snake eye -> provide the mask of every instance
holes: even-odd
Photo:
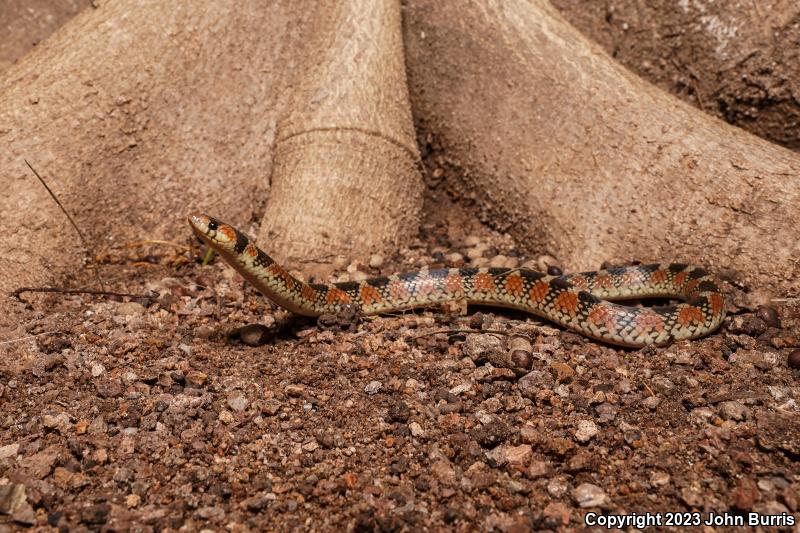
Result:
[[[216,231],[218,228],[218,223],[217,221],[212,219],[208,223],[208,230],[211,231]]]

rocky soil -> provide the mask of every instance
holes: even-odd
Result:
[[[102,257],[104,279],[117,290],[151,297],[112,299],[89,295],[22,293],[27,321],[3,336],[0,351],[0,532],[26,527],[68,531],[257,530],[516,530],[582,528],[584,514],[686,511],[775,514],[800,512],[800,384],[800,302],[789,299],[756,309],[735,279],[726,281],[731,315],[720,332],[701,340],[656,349],[623,350],[596,343],[526,315],[490,309],[441,309],[359,320],[349,315],[302,319],[273,308],[219,260],[205,267],[178,242],[175,248],[152,242]],[[509,238],[462,223],[429,222],[413,245],[392,257],[334,258],[327,266],[335,281],[417,268],[423,265],[525,264]],[[87,272],[70,284],[92,286],[95,276]],[[546,269],[553,258],[539,257],[526,263]]]

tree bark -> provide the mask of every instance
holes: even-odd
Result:
[[[405,25],[411,98],[418,123],[439,137],[445,151],[463,169],[464,181],[451,186],[472,189],[486,221],[510,233],[529,250],[545,250],[558,257],[569,270],[597,268],[604,260],[626,259],[698,262],[715,269],[732,268],[741,272],[745,284],[795,292],[800,268],[797,262],[800,192],[792,178],[800,172],[799,156],[697,111],[625,70],[568,24],[548,3],[542,0],[527,3],[477,2],[453,4],[416,0],[407,8]]]
[[[419,161],[406,83],[399,3],[392,0],[348,0],[332,5],[315,5],[312,26],[316,31],[299,55],[298,75],[290,90],[290,104],[278,127],[271,195],[258,238],[278,257],[293,263],[332,254],[350,254],[398,245],[416,233],[422,201],[422,181],[418,171]]]

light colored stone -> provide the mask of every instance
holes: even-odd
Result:
[[[379,392],[382,388],[382,383],[375,380],[370,382],[366,385],[364,389],[365,393],[369,395],[373,395]]]
[[[245,410],[249,404],[249,402],[240,392],[229,397],[227,401],[228,405],[233,411],[237,412],[241,412]]]
[[[69,417],[66,413],[60,413],[56,415],[45,414],[42,418],[42,423],[45,428],[57,431],[62,434],[66,434],[72,427],[72,423],[70,422]]]
[[[474,247],[478,245],[481,241],[479,237],[475,235],[470,235],[465,238],[464,242],[465,246],[470,247]]]
[[[573,490],[573,498],[580,508],[599,507],[607,505],[609,500],[607,494],[599,486],[589,483],[582,483]]]
[[[589,442],[598,432],[598,428],[594,422],[589,420],[580,420],[577,425],[577,429],[575,433],[575,437],[578,442],[585,443]]]
[[[140,315],[145,312],[145,308],[141,304],[134,302],[127,302],[118,304],[116,309],[117,315],[122,316],[129,316]]]
[[[234,416],[233,415],[230,411],[226,410],[222,410],[219,414],[218,417],[220,421],[226,424],[230,424],[234,422],[235,420]]]
[[[105,369],[104,365],[96,361],[91,364],[90,371],[92,377],[98,377],[104,373],[106,369]]]
[[[0,460],[16,456],[18,452],[19,448],[19,443],[13,443],[5,446],[0,446]]]

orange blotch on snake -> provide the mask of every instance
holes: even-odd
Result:
[[[327,304],[331,305],[337,303],[347,304],[351,303],[351,297],[346,293],[340,289],[336,288],[329,288],[325,298]]]
[[[662,269],[658,269],[651,273],[649,279],[650,283],[657,285],[665,282],[668,277],[667,272]]]
[[[683,271],[675,275],[673,282],[676,287],[682,287],[686,280],[687,274],[687,272]]]
[[[719,293],[713,293],[708,296],[709,303],[712,313],[716,315],[721,313],[724,307],[724,298]]]
[[[550,289],[550,284],[547,282],[541,281],[534,284],[529,293],[531,301],[535,303],[542,303],[546,298],[548,294]]]
[[[695,289],[701,282],[698,278],[693,280],[689,281],[686,285],[684,289],[684,294],[689,294],[693,293]]]
[[[569,283],[576,287],[583,289],[588,289],[589,286],[588,281],[584,276],[580,275],[574,275],[569,278]]]
[[[694,323],[692,322],[700,323],[704,323],[704,317],[700,308],[688,305],[681,308],[678,314],[677,321],[684,327]]]
[[[566,314],[574,315],[578,308],[578,297],[576,293],[566,290],[557,296],[553,301],[553,305],[556,310]]]
[[[275,277],[280,278],[288,289],[293,289],[297,286],[297,281],[287,272],[281,267],[274,263],[268,267],[268,271]]]
[[[462,277],[458,274],[449,274],[445,279],[445,290],[450,293],[454,293],[459,294],[463,292],[463,288]]]
[[[598,274],[595,278],[594,283],[595,287],[600,288],[610,288],[614,286],[613,279],[612,275],[606,274]]]
[[[389,283],[388,287],[389,293],[391,298],[396,301],[400,301],[404,300],[409,297],[409,292],[407,287],[405,283],[398,280],[394,280]]]
[[[647,310],[645,310],[638,313],[633,322],[636,331],[640,333],[646,333],[650,331],[663,332],[665,328],[664,319],[654,312]]]
[[[370,305],[381,302],[382,298],[378,291],[373,287],[369,285],[362,285],[359,290],[360,297],[364,305]]]
[[[245,254],[252,258],[256,258],[258,255],[258,250],[255,245],[251,244],[253,243],[248,243],[244,251]]]
[[[510,294],[514,296],[518,296],[522,294],[524,285],[522,277],[518,274],[510,274],[505,279],[505,288],[508,294]]]
[[[474,284],[474,290],[477,292],[492,292],[496,290],[496,286],[493,278],[490,274],[486,273],[479,273],[475,275]]]
[[[233,227],[226,225],[220,225],[217,229],[217,233],[222,233],[227,239],[229,241],[236,241],[236,231]]]
[[[589,312],[588,317],[589,322],[597,326],[602,326],[609,330],[612,330],[616,328],[617,316],[615,312],[604,304],[600,303],[592,307]]]
[[[301,291],[302,296],[305,300],[310,301],[316,301],[316,291],[311,286],[307,284],[303,284]]]

